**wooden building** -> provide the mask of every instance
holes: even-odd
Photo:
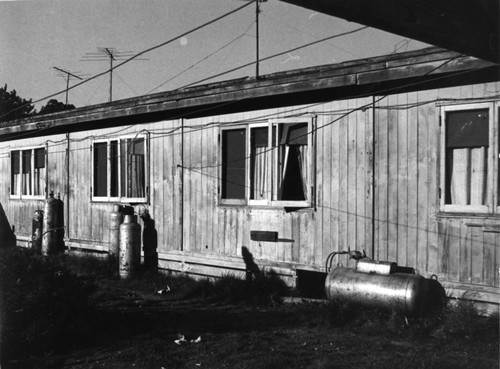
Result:
[[[70,249],[107,253],[109,246],[109,217],[115,203],[131,204],[137,213],[151,216],[160,268],[199,275],[244,274],[250,264],[263,270],[272,269],[291,284],[325,271],[325,260],[332,251],[364,250],[369,257],[415,268],[424,276],[436,275],[453,297],[466,294],[473,300],[499,305],[500,207],[499,148],[500,84],[498,64],[437,48],[428,49],[273,74],[260,77],[231,80],[2,123],[0,127],[0,204],[19,245],[30,245],[34,210],[41,209],[50,190],[64,201],[65,245]]]

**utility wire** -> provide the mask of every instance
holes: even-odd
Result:
[[[161,87],[193,68],[209,58],[214,55],[221,51],[227,47],[240,39],[245,36],[246,32],[250,29],[254,22],[252,22],[248,28],[240,35],[208,55],[198,61],[187,68],[178,73],[164,82],[148,92],[146,94],[150,94]]]
[[[26,106],[43,101],[56,96],[60,95],[60,94],[73,89],[90,81],[106,74],[147,53],[169,44],[176,40],[186,36],[231,15],[243,9],[252,4],[252,1],[241,6],[210,21],[205,23],[164,42],[149,48],[134,55],[127,59],[122,62],[115,65],[111,68],[103,72],[97,74],[89,78],[66,89],[42,98],[16,108],[0,116],[0,119],[15,111],[16,111]]]
[[[369,28],[368,26],[364,26],[354,30],[334,35],[302,45],[298,47],[294,48],[260,59],[260,63],[261,62],[299,50],[331,39],[337,38],[358,32],[365,29]],[[181,90],[194,85],[216,78],[253,65],[257,61],[252,61],[221,73],[193,82],[182,87],[177,90]]]
[[[294,108],[284,111],[261,115],[253,118],[245,119],[229,122],[213,122],[205,124],[199,128],[201,126],[190,126],[184,125],[184,129],[188,129],[192,128],[192,130],[184,133],[198,132],[200,130],[207,129],[213,126],[238,126],[246,123],[248,124],[265,121],[274,117],[280,117],[284,118],[294,116],[299,116],[307,114],[322,115],[343,115],[352,111],[349,109],[335,110],[326,112],[310,111],[306,111],[292,115],[289,114],[324,104],[323,102],[313,104]],[[410,109],[422,105],[440,101],[447,102],[477,101],[479,98],[468,98],[458,99],[440,98],[412,104],[404,104],[385,106],[376,106],[375,109]],[[91,135],[78,139],[71,139],[70,142],[78,142],[93,138],[108,137],[112,135],[118,136],[120,132],[126,131],[135,125],[132,124],[121,128],[109,134],[98,135]],[[161,132],[147,131],[158,136],[149,139],[165,137],[172,135],[180,134],[175,132],[179,131],[182,126],[177,126],[165,132]],[[379,92],[389,93],[408,87],[418,85],[426,81],[418,81],[416,82],[395,88],[390,88]],[[456,72],[448,76],[439,76],[433,80],[456,76],[477,71],[486,67],[471,70]],[[196,110],[196,113],[217,108],[235,103],[241,100],[235,100],[233,101],[219,104],[215,107],[205,108]],[[370,93],[365,93],[350,97],[353,99],[366,97],[373,95]],[[65,139],[58,142],[48,140],[44,142],[53,142],[59,145],[65,145],[68,140]],[[500,98],[500,95],[486,96],[485,100]],[[14,137],[18,139],[24,136],[30,135],[30,133],[20,133]],[[187,114],[181,114],[170,119],[173,120],[182,118]],[[0,149],[8,149],[12,146],[8,145]],[[49,128],[41,128],[39,132],[49,129]],[[88,149],[88,147],[83,149],[76,149],[74,151]],[[59,151],[52,151],[49,153],[56,153]],[[366,106],[362,109],[368,108]],[[372,105],[371,103],[366,105]]]

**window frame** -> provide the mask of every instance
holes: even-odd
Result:
[[[444,105],[440,106],[440,125],[441,129],[440,136],[440,142],[441,146],[440,153],[440,211],[448,213],[472,213],[483,214],[500,213],[500,206],[496,205],[500,195],[498,189],[498,176],[499,162],[499,127],[498,118],[500,106],[498,101],[488,102],[479,102],[466,104]],[[447,171],[446,141],[447,129],[447,114],[450,112],[463,112],[481,109],[488,109],[488,152],[486,160],[488,170],[486,181],[486,205],[468,205],[446,204],[446,193],[448,185],[446,173]]]
[[[149,203],[149,167],[150,163],[149,156],[149,134],[134,134],[117,137],[112,137],[93,140],[91,147],[91,189],[90,193],[92,202],[113,202],[130,204],[131,203]],[[132,197],[122,196],[122,143],[130,139],[135,140],[142,138],[144,141],[144,197]],[[106,143],[106,159],[107,163],[106,168],[106,196],[94,196],[96,175],[95,166],[95,145],[100,143]],[[111,174],[112,170],[108,160],[110,160],[112,147],[111,142],[117,142],[116,148],[118,153],[117,172],[117,178],[116,183],[118,196],[111,196]]]
[[[10,176],[9,197],[10,199],[29,200],[43,200],[47,198],[48,186],[48,145],[37,145],[24,147],[9,151],[10,164]],[[41,195],[27,195],[22,193],[23,183],[23,152],[27,151],[31,151],[30,160],[30,164],[31,168],[30,173],[30,185],[31,193],[35,193],[35,150],[44,149],[44,166],[45,170],[44,179],[45,184],[42,190],[43,194]],[[12,193],[12,178],[13,174],[12,157],[13,152],[19,152],[19,169],[20,179],[17,184],[15,194]]]
[[[293,118],[287,118],[271,119],[266,122],[252,123],[224,127],[220,127],[219,155],[220,161],[218,179],[219,177],[219,205],[245,205],[255,207],[280,208],[310,208],[314,207],[315,170],[315,154],[316,150],[315,133],[315,116],[308,116]],[[307,144],[310,149],[307,152],[307,164],[306,169],[307,173],[306,194],[307,200],[273,200],[272,197],[273,186],[272,182],[278,179],[277,171],[278,161],[278,155],[273,160],[273,127],[280,125],[291,124],[307,123]],[[228,199],[222,198],[222,181],[224,180],[222,171],[223,163],[223,144],[222,137],[223,131],[230,130],[244,129],[246,137],[245,150],[245,199]],[[266,188],[270,189],[266,199],[251,199],[252,177],[251,179],[252,141],[252,130],[258,128],[267,127],[268,145],[264,155],[268,156],[268,160],[270,164],[266,169]],[[278,134],[275,134],[275,142],[279,140]]]

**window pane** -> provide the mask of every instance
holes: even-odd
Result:
[[[447,114],[447,125],[446,144],[447,148],[459,148],[489,146],[489,129],[488,124],[489,118],[488,109],[478,109],[474,110],[449,112]]]
[[[279,147],[278,151],[279,155],[277,168],[278,182],[278,200],[297,201],[302,201],[307,200],[307,186],[308,180],[307,175],[308,159],[308,150],[307,141],[308,135],[307,131],[308,123],[299,123],[297,124],[282,124],[279,128]]]
[[[45,149],[43,148],[38,148],[40,149],[35,149],[35,156],[34,160],[35,164],[35,168],[44,168],[45,166]]]
[[[119,179],[118,176],[119,155],[118,150],[118,141],[111,141],[110,144],[110,197],[119,197],[118,184]]]
[[[489,126],[488,109],[480,109],[476,110],[448,112],[446,117],[446,182],[445,203],[459,205],[485,205],[487,201],[487,190],[488,166]]]
[[[245,199],[245,156],[246,136],[245,129],[236,129],[234,130],[224,130],[221,132],[222,140],[222,168],[221,199]]]
[[[135,139],[129,139],[121,141],[121,171],[122,175],[121,180],[121,191],[122,197],[126,197],[141,198],[145,197],[145,141],[142,137]]]
[[[267,199],[269,195],[268,183],[266,175],[270,171],[268,160],[269,155],[267,155],[268,149],[268,127],[251,128],[250,163],[250,199],[256,200]]]
[[[41,196],[45,194],[45,179],[46,175],[45,162],[45,148],[34,149],[34,171],[33,175],[34,177],[34,196]]]
[[[11,195],[17,195],[19,194],[18,189],[20,177],[20,151],[16,150],[11,152],[11,186],[10,191],[11,189]]]
[[[94,196],[107,197],[107,143],[103,143],[95,143],[94,146]]]
[[[22,153],[22,180],[21,178],[22,194],[25,195],[32,195],[32,184],[31,186],[32,181],[31,162],[32,150],[23,150]]]

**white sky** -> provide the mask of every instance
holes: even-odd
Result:
[[[85,53],[96,53],[98,47],[112,47],[119,51],[139,52],[164,42],[245,4],[237,0],[32,0],[28,1],[0,1],[0,85],[8,84],[8,91],[15,89],[22,98],[37,100],[65,89],[66,81],[53,70],[54,66],[89,77],[109,69],[109,62],[83,62]],[[113,71],[113,100],[117,100],[176,88],[255,60],[255,6],[252,5],[214,24],[143,56],[146,61],[133,61]],[[360,25],[275,0],[270,0],[261,4],[260,29],[260,54],[261,58],[336,34],[359,28]],[[261,74],[339,62],[421,48],[428,45],[371,28],[353,34],[328,41],[263,62],[260,67]],[[69,91],[69,102],[78,107],[107,102],[109,95],[109,76],[105,75]],[[216,50],[245,33],[248,28],[246,34],[222,50],[156,90],[156,88]],[[255,75],[255,67],[251,66],[218,79],[227,79]],[[64,103],[65,93],[54,98]],[[38,109],[48,101],[36,104]]]

